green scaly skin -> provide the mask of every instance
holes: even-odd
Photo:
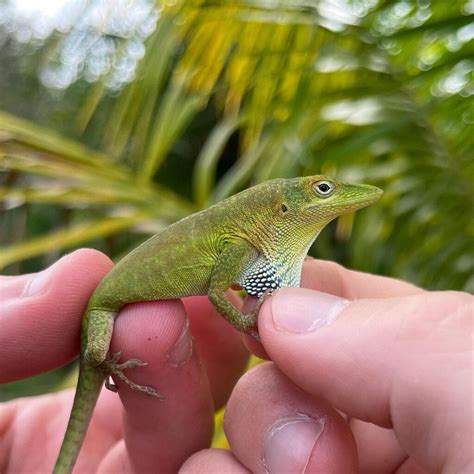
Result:
[[[205,210],[183,219],[151,238],[122,259],[97,287],[88,304],[82,326],[79,381],[69,422],[54,472],[59,473],[71,472],[81,448],[91,416],[103,383],[112,390],[117,389],[108,383],[108,375],[116,375],[132,388],[158,398],[163,398],[154,388],[136,385],[123,375],[122,370],[145,364],[135,359],[119,364],[119,354],[112,357],[108,355],[115,317],[125,304],[148,300],[174,299],[192,295],[207,295],[218,311],[235,327],[245,333],[256,335],[256,318],[260,305],[270,292],[281,287],[299,287],[303,260],[311,245],[325,226],[339,215],[360,209],[378,200],[383,191],[373,186],[344,183],[322,175],[289,179],[277,179],[265,182],[233,196]],[[241,314],[225,297],[226,290],[233,285],[239,285],[249,294],[259,297],[259,303],[250,314]]]

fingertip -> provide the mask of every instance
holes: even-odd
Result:
[[[33,283],[27,291],[29,297],[46,292],[40,290],[45,290],[54,289],[61,284],[65,284],[82,287],[86,286],[87,290],[94,289],[102,279],[113,267],[113,263],[108,256],[97,250],[89,248],[81,248],[63,256],[49,267],[34,275],[34,280],[41,279],[44,275],[44,280],[48,279],[50,284],[48,288],[35,289],[43,285]],[[81,285],[74,285],[77,281]]]
[[[75,262],[74,263],[77,268],[82,267],[103,277],[111,270],[115,263],[104,253],[98,250],[90,248],[81,248],[70,253],[64,256],[59,262],[65,261],[69,263]]]
[[[321,399],[309,396],[298,388],[271,363],[265,363],[251,370],[240,380],[228,404],[225,419],[225,430],[235,456],[252,472],[356,472],[357,456],[354,440],[347,424],[337,412]]]
[[[270,311],[270,319],[267,318],[267,322],[271,323],[273,330],[280,333],[291,334],[302,334],[315,332],[333,323],[340,315],[348,305],[350,301],[346,299],[326,293],[318,291],[299,288],[294,289],[283,289],[277,292],[271,300]]]
[[[120,380],[115,380],[119,388],[119,394],[125,408],[124,425],[124,433],[131,464],[137,472],[155,472],[160,469],[164,472],[175,472],[190,454],[207,446],[212,436],[213,424],[213,409],[207,377],[194,347],[184,307],[179,300],[133,303],[124,308],[117,318],[111,346],[111,352],[121,351],[121,363],[132,358],[147,362],[146,366],[125,371],[125,375],[134,383],[155,388],[165,397],[162,401],[138,391],[134,391]]]
[[[142,302],[127,305],[119,313],[115,320],[113,335],[110,348],[111,353],[121,352],[121,360],[133,358],[145,361],[148,365],[142,368],[133,369],[134,379],[156,375],[159,369],[165,364],[179,365],[186,362],[186,358],[192,354],[192,340],[188,330],[186,314],[182,303],[178,300],[168,300],[164,301]],[[135,393],[124,389],[124,393]]]
[[[278,291],[267,301],[263,305],[259,313],[259,334],[266,354],[278,364],[285,366],[285,361],[292,365],[298,362],[294,359],[307,355],[308,345],[315,345],[309,338],[316,337],[319,330],[331,324],[347,306],[348,301],[342,298],[312,290],[300,288],[285,288]]]
[[[262,308],[260,323],[260,333],[266,350],[279,369],[299,386],[314,396],[323,396],[335,407],[355,417],[387,426],[391,423],[387,396],[389,388],[392,362],[386,358],[391,344],[390,338],[398,323],[392,317],[376,318],[378,314],[387,313],[387,304],[377,300],[360,300],[353,302],[331,295],[311,290],[298,288],[279,290],[269,305]]]
[[[204,449],[192,455],[183,465],[178,472],[181,474],[197,474],[201,473],[216,474],[227,473],[240,474],[238,473],[244,474],[249,472],[234,456],[230,450],[222,449]]]

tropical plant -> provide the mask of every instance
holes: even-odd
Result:
[[[472,244],[473,174],[473,1],[385,0],[243,0],[235,1],[177,0],[143,10],[143,2],[136,1],[144,27],[134,24],[131,31],[111,21],[66,23],[35,45],[36,70],[45,94],[69,87],[81,108],[65,114],[64,123],[40,125],[14,115],[11,103],[0,115],[0,153],[3,244],[0,266],[11,272],[30,269],[32,258],[44,255],[54,258],[66,248],[92,244],[118,254],[141,238],[113,237],[155,231],[248,185],[270,178],[323,172],[380,185],[386,190],[383,201],[369,210],[339,220],[337,227],[321,236],[315,253],[361,269],[399,276],[431,288],[474,289]],[[121,2],[78,2],[73,18],[92,18],[100,7],[120,11]],[[11,27],[3,34],[3,42],[19,44]],[[192,178],[183,178],[184,170],[192,170]]]
[[[37,30],[20,22],[2,2],[0,8],[0,120],[0,267],[11,273],[38,270],[70,248],[86,245],[98,247],[115,257],[164,226],[248,186],[266,179],[324,172],[379,185],[386,191],[382,201],[364,212],[338,219],[337,225],[322,234],[313,253],[357,268],[402,277],[429,288],[474,290],[472,239],[474,235],[473,204],[474,43],[474,1],[396,0],[180,0],[165,2],[94,0],[67,4],[71,10],[54,25]],[[225,444],[221,417],[218,413],[217,445]],[[27,392],[45,389],[40,379],[28,384]],[[0,397],[24,393],[16,385]]]

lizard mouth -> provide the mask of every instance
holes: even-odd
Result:
[[[349,206],[356,208],[360,208],[365,207],[379,200],[384,191],[374,186],[370,186],[366,193],[352,200],[348,200],[346,204]]]

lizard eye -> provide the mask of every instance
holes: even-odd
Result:
[[[316,192],[319,196],[324,198],[327,197],[332,194],[334,190],[334,184],[328,181],[317,181],[313,186]]]

